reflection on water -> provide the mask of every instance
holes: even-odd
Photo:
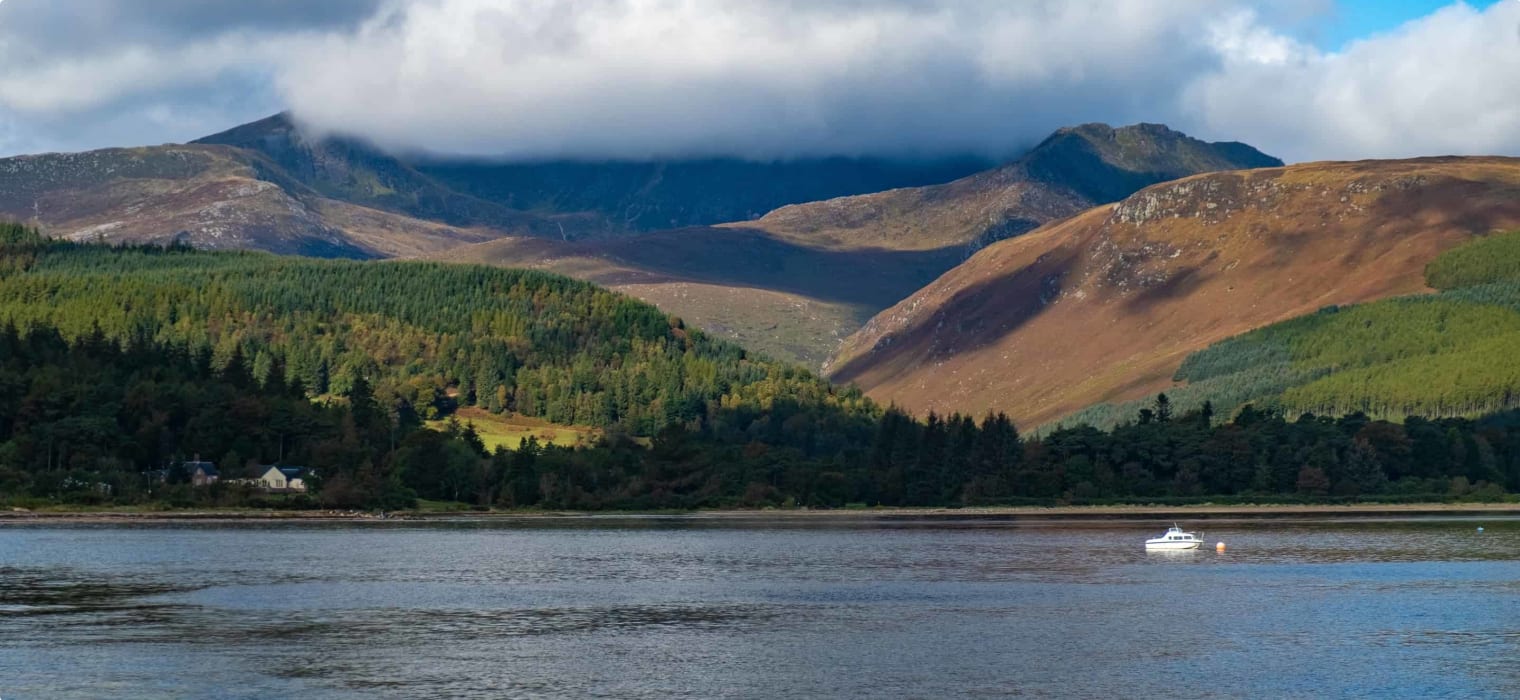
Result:
[[[92,612],[97,613],[125,608],[144,607],[137,600],[148,596],[180,590],[177,586],[150,582],[135,582],[124,576],[98,576],[61,569],[27,569],[0,567],[0,616],[19,616]]]
[[[999,521],[734,521],[705,518],[589,518],[415,523],[0,527],[0,698],[316,697],[1196,697],[1520,697],[1520,562],[1520,521],[1464,520],[1205,523],[1208,549],[1147,554],[1141,545],[1159,523],[1019,523]]]

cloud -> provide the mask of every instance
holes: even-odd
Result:
[[[631,157],[726,154],[780,156],[814,153],[1006,152],[1070,121],[1162,119],[1175,111],[1164,105],[1157,116],[1157,96],[1176,95],[1189,74],[1213,62],[1204,34],[1208,15],[1228,3],[1097,0],[1086,2],[975,0],[822,1],[588,0],[569,4],[544,0],[424,0],[390,8],[350,35],[308,46],[277,84],[298,115],[317,128],[357,131],[390,145],[459,153],[543,156]]]
[[[1212,41],[1224,60],[1220,68],[1193,81],[1182,100],[1198,128],[1213,133],[1228,132],[1273,149],[1289,159],[1353,159],[1445,154],[1520,154],[1520,2],[1502,2],[1480,11],[1461,3],[1408,23],[1391,33],[1354,42],[1337,53],[1325,53],[1286,40],[1240,19],[1220,26]]]
[[[399,149],[481,156],[623,158],[729,155],[768,157],[826,154],[1015,153],[1058,126],[1089,121],[1167,123],[1203,138],[1243,140],[1289,160],[1457,153],[1520,153],[1520,2],[1501,2],[1481,11],[1460,3],[1328,53],[1305,40],[1337,9],[1326,0],[1019,0],[323,0],[209,1],[197,0],[54,0],[0,4],[0,151],[185,140],[288,107],[311,129],[356,134]]]

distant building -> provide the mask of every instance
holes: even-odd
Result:
[[[256,480],[259,487],[268,492],[295,493],[303,493],[307,491],[306,479],[309,474],[309,470],[303,467],[279,466],[269,465],[261,467],[262,473]]]
[[[189,477],[191,485],[197,487],[208,486],[219,481],[219,473],[214,463],[199,460],[185,462],[184,467]]]

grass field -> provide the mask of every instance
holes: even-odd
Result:
[[[493,451],[499,446],[512,450],[516,449],[523,439],[533,435],[540,443],[564,446],[573,446],[594,441],[600,432],[593,428],[559,425],[523,416],[497,415],[478,408],[462,408],[452,416],[462,424],[472,424],[488,450]],[[444,429],[447,421],[430,421],[427,426],[434,429]]]

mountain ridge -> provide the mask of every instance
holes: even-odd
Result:
[[[596,222],[581,216],[544,216],[515,210],[497,203],[462,194],[440,184],[402,160],[356,138],[334,135],[311,137],[293,121],[288,113],[282,113],[193,140],[189,145],[215,145],[233,147],[257,155],[250,159],[259,169],[258,176],[288,187],[294,182],[328,198],[456,226],[487,226],[526,235],[572,237],[602,233],[602,228]]]
[[[1159,124],[1144,123],[1116,128],[1105,124],[1093,123],[1059,129],[1021,157],[1001,166],[940,185],[900,189],[780,207],[755,222],[724,224],[730,226],[753,226],[785,238],[836,247],[903,246],[925,248],[988,243],[1022,233],[1048,221],[1074,214],[1097,204],[1114,201],[1148,185],[1207,171],[1282,166],[1284,162],[1238,142],[1204,142]],[[898,215],[915,208],[926,210],[929,216],[897,228],[881,214]],[[888,231],[860,240],[843,232],[873,233],[884,226]]]
[[[338,134],[310,135],[290,113],[280,113],[191,142],[234,146],[265,155],[288,173],[327,196],[459,225],[485,225],[516,229],[536,236],[579,238],[706,225],[753,218],[784,204],[902,186],[946,181],[992,166],[993,162],[965,155],[933,159],[854,158],[838,156],[768,161],[722,158],[617,161],[535,159],[520,162],[391,154],[358,138]]]

